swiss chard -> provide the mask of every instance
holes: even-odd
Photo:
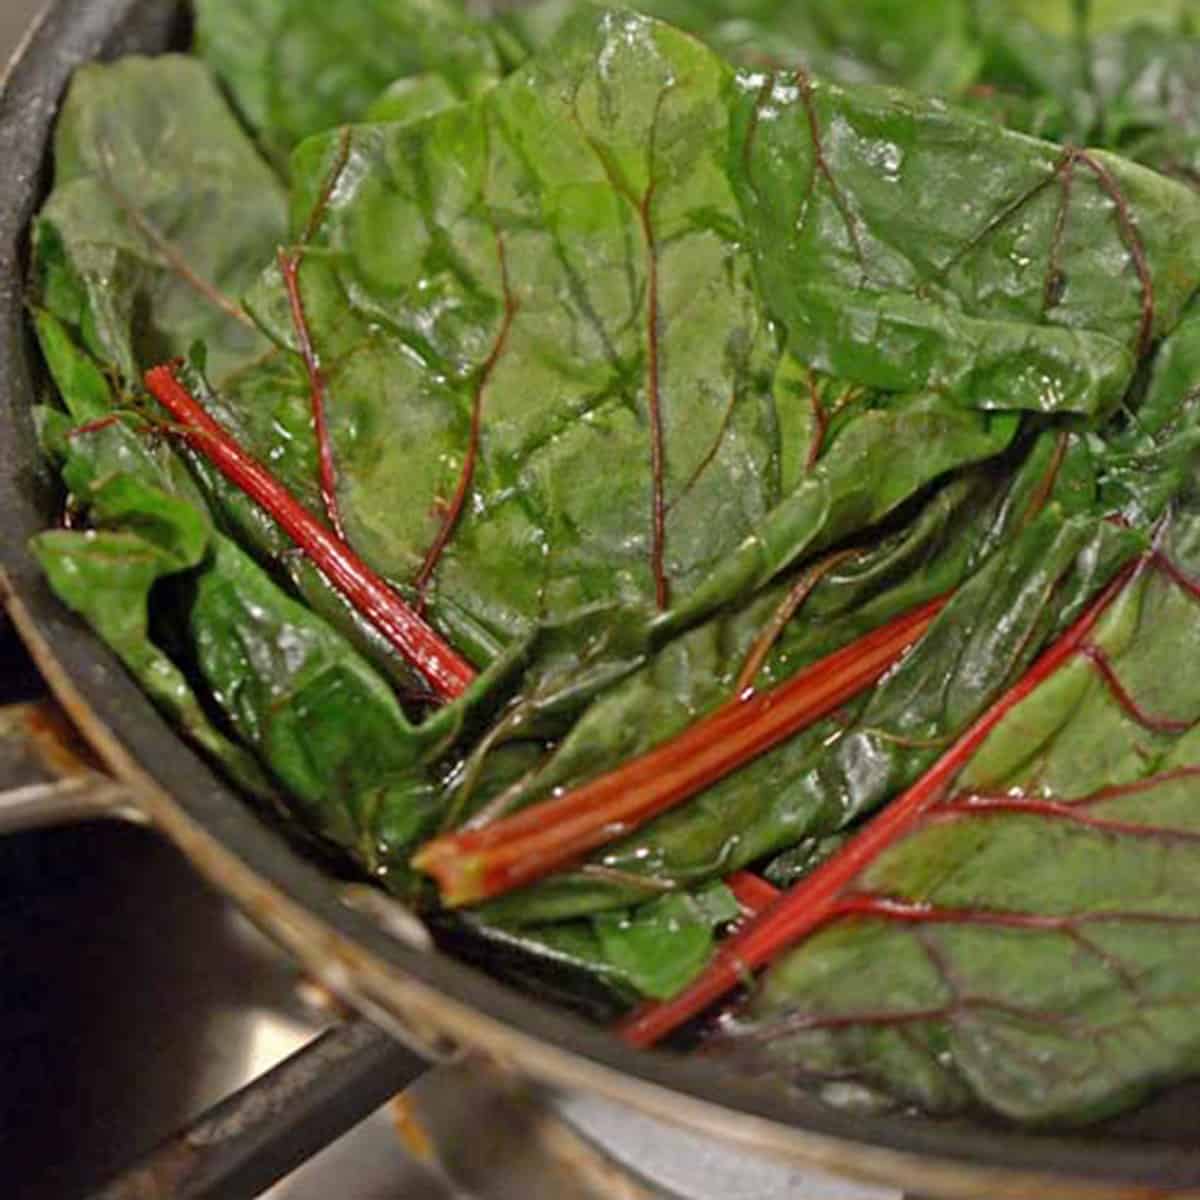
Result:
[[[209,62],[230,91],[241,114],[255,132],[268,155],[282,166],[291,150],[305,137],[364,117],[373,103],[396,82],[430,74],[456,100],[476,94],[494,82],[502,67],[500,54],[487,30],[468,18],[456,0],[374,0],[370,3],[327,4],[317,0],[196,0],[197,51]]]
[[[423,847],[413,864],[437,878],[446,904],[457,905],[477,902],[542,877],[653,818],[830,713],[872,684],[923,636],[946,600],[938,597],[828,657],[772,691],[742,693],[668,743],[579,788],[507,818],[441,838]]]
[[[813,365],[866,384],[893,389],[933,387],[980,407],[1102,414],[1111,412],[1127,390],[1137,363],[1154,340],[1173,329],[1200,276],[1200,202],[1182,186],[1099,151],[1061,150],[967,118],[936,102],[898,101],[894,93],[864,89],[851,92],[801,76],[742,77],[735,117],[739,193],[753,229],[762,286],[773,311],[788,324],[792,350]],[[993,169],[978,172],[968,164],[985,162]],[[938,205],[922,202],[936,192]]]
[[[1200,10],[1192,0],[1158,3],[1136,0],[1113,4],[1053,0],[1035,5],[1019,0],[952,0],[902,6],[883,0],[848,5],[832,0],[740,0],[736,7],[725,0],[647,0],[640,9],[691,31],[738,64],[756,70],[807,72],[854,88],[865,83],[896,85],[954,101],[1016,130],[1061,143],[1105,148],[1197,185],[1200,110],[1195,39],[1200,31]],[[577,5],[572,0],[544,0],[506,12],[499,18],[528,53],[546,45]]]
[[[1196,724],[1200,710],[1194,675],[1170,669],[1198,629],[1197,520],[1191,504],[1170,519],[1155,553],[1102,617],[1017,704],[1006,703],[970,752],[950,756],[935,787],[923,780],[919,805],[897,801],[891,828],[844,868],[805,928],[816,932],[773,969],[741,1030],[747,1047],[769,1048],[775,1062],[812,1081],[833,1072],[941,1111],[978,1103],[1025,1121],[1092,1119],[1191,1069],[1197,1032],[1190,1017],[1198,984],[1189,941],[1197,921],[1189,864],[1195,838]],[[883,963],[891,974],[886,989],[877,988]],[[799,887],[809,889],[837,858]]]
[[[108,379],[54,317],[44,312],[37,318],[42,345],[69,412],[41,411],[42,440],[61,464],[76,518],[87,515],[93,529],[52,531],[35,538],[33,550],[59,595],[109,642],[159,705],[243,787],[278,802],[276,788],[245,747],[251,748],[302,811],[308,826],[351,852],[371,872],[391,875],[400,889],[405,848],[437,822],[437,791],[425,764],[453,728],[445,719],[413,728],[386,682],[324,621],[284,593],[236,544],[218,532],[197,488],[161,430],[140,412],[116,408]],[[149,605],[152,587],[157,593],[156,620]],[[196,694],[201,686],[211,704],[206,708]]]
[[[474,670],[431,631],[421,618],[338,537],[330,534],[316,517],[297,502],[260,463],[248,456],[193,398],[172,366],[153,368],[146,376],[146,388],[178,421],[174,434],[195,448],[231,481],[271,515],[296,545],[355,608],[376,626],[444,701],[455,699],[474,681]]]
[[[193,59],[169,56],[84,67],[74,78],[59,121],[55,143],[55,187],[35,227],[40,298],[62,321],[81,330],[86,346],[133,385],[147,365],[187,353],[196,341],[205,343],[209,367],[218,380],[270,348],[239,300],[286,233],[286,202],[283,189],[241,131],[207,71]]]
[[[828,836],[879,806],[935,758],[939,749],[1009,682],[1043,642],[1140,545],[1137,537],[1105,523],[1084,519],[1066,522],[1052,514],[979,570],[903,662],[879,686],[832,717],[720,781],[709,777],[706,790],[692,802],[598,851],[593,861],[616,873],[610,880],[583,872],[566,872],[486,906],[483,912],[507,922],[544,919],[606,908],[630,894],[633,879],[694,883],[735,869],[808,838]],[[593,754],[606,750],[598,735],[621,711],[615,698],[572,738],[573,747],[586,748],[585,731],[591,735]],[[628,691],[623,702],[644,705],[650,676],[640,681],[641,695]]]
[[[598,12],[576,21],[549,53],[484,96],[418,124],[354,129],[346,170],[299,272],[311,333],[325,373],[342,512],[349,539],[385,575],[425,586],[431,619],[453,639],[509,645],[541,623],[561,623],[603,603],[642,609],[661,638],[760,585],[801,557],[882,518],[939,475],[1004,450],[1017,429],[1014,415],[974,412],[933,393],[872,394],[842,381],[815,377],[779,353],[777,332],[757,290],[747,228],[728,173],[730,71],[689,38],[631,14]],[[296,228],[304,227],[345,144],[338,134],[306,142],[294,161]],[[290,306],[276,271],[251,296],[253,310],[281,342],[294,345]],[[791,465],[797,443],[814,441],[813,388],[841,412],[805,474]],[[898,440],[921,440],[927,453],[902,460],[890,452]],[[720,568],[720,589],[706,581],[726,558],[741,572]],[[242,403],[236,387],[221,398],[235,409]],[[368,431],[392,428],[386,444]],[[472,504],[460,503],[467,478]]]
[[[96,627],[174,718],[248,789],[284,802],[394,890],[416,896],[412,851],[457,903],[508,892],[464,914],[433,916],[447,938],[504,971],[573,992],[583,975],[599,983],[592,1011],[658,999],[628,1027],[645,1042],[800,931],[813,935],[769,972],[738,1045],[775,1056],[806,1081],[834,1074],[939,1109],[978,1103],[1029,1120],[1086,1117],[1188,1068],[1198,1050],[1165,1000],[1194,983],[1169,957],[1193,922],[1187,885],[1156,890],[1143,860],[1153,852],[1164,879],[1186,866],[1196,698],[1169,670],[1168,628],[1192,637],[1199,523],[1189,508],[1200,431],[1200,193],[1106,151],[1118,149],[1188,180],[1196,156],[1190,0],[1161,7],[1010,3],[835,4],[650,5],[709,44],[634,12],[549,3],[485,26],[447,0],[316,6],[307,0],[196,0],[200,48],[251,130],[241,127],[202,64],[175,56],[89,68],[75,81],[59,126],[56,185],[34,232],[37,331],[68,412],[38,410],[43,443],[63,470],[71,528],[42,535],[34,547],[58,593]],[[1108,913],[1079,877],[1048,880],[1032,830],[1052,829],[1072,870],[1102,843],[1119,896]],[[1166,512],[1161,552],[1102,617],[1087,604],[1139,552]],[[775,857],[774,878],[801,881],[791,901],[738,869]],[[1145,1054],[1120,1046],[1141,1002],[1156,1014]],[[978,113],[872,85],[883,81],[951,97]],[[1042,143],[977,115],[981,111],[1069,144]],[[291,178],[290,219],[282,188],[252,140]],[[999,977],[1010,947],[1030,964]]]

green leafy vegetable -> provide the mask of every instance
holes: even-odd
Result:
[[[262,354],[269,346],[242,307],[239,299],[285,234],[285,192],[245,138],[205,69],[192,59],[169,56],[84,67],[74,78],[59,121],[55,145],[55,188],[37,223],[38,259],[44,302],[68,325],[81,328],[86,346],[130,381],[139,378],[143,364],[185,355],[196,341],[205,343],[209,368],[217,379]]]
[[[603,957],[626,975],[633,987],[641,994],[654,997],[666,997],[675,993],[695,975],[709,959],[713,946],[713,930],[734,920],[739,914],[738,906],[728,888],[718,884],[690,894],[668,895],[629,914],[611,913],[597,917],[594,926]]]
[[[300,275],[312,340],[325,366],[333,446],[349,539],[389,576],[426,588],[433,618],[447,634],[494,654],[542,621],[561,621],[596,603],[672,606],[660,629],[678,630],[759,586],[800,557],[877,521],[940,473],[1004,449],[1016,422],[994,410],[1109,411],[1124,393],[1147,338],[1172,326],[1195,270],[1192,230],[1200,207],[1170,184],[1123,166],[1080,159],[1065,231],[1057,234],[1057,153],[965,118],[878,98],[865,104],[828,90],[807,98],[833,121],[879,123],[907,164],[897,181],[897,205],[919,215],[921,191],[956,158],[995,160],[997,187],[953,203],[958,234],[937,218],[875,232],[870,183],[882,140],[846,139],[844,163],[813,141],[805,98],[782,99],[778,121],[756,121],[764,98],[690,41],[629,14],[583,18],[548,54],[480,100],[414,125],[366,128],[306,143],[295,161],[297,229],[330,197]],[[862,323],[841,318],[859,271],[837,201],[861,208],[863,254],[878,257],[889,287],[860,299]],[[293,343],[292,316],[281,287],[267,280],[253,307],[281,342]],[[782,228],[793,214],[759,199],[811,187],[817,217],[797,236]],[[1007,226],[1025,189],[1039,222],[1009,256]],[[830,431],[814,419],[812,390],[850,405]],[[973,315],[999,290],[1010,294],[1004,321]],[[1050,314],[1041,313],[1048,274],[1069,279]],[[810,384],[803,362],[826,360],[842,377]],[[812,473],[797,470],[796,443],[813,442],[821,425]],[[771,317],[785,321],[792,353],[779,357]],[[594,460],[625,464],[593,490]],[[892,455],[897,440],[924,443],[924,456]],[[860,173],[864,198],[834,181]],[[603,55],[626,39],[637,52]],[[969,353],[987,339],[992,360]],[[695,340],[711,323],[724,337]],[[385,446],[369,431],[396,430]]]
[[[649,15],[551,0],[485,20],[448,0],[319,5],[306,0],[196,0],[198,59],[175,56],[87,67],[74,81],[58,126],[54,188],[35,226],[31,308],[64,409],[39,407],[38,431],[66,486],[66,521],[32,545],[56,592],[107,640],[163,709],[244,788],[285,810],[428,915],[448,944],[500,974],[608,1017],[645,999],[623,1030],[648,1043],[776,957],[741,1020],[737,1056],[813,1086],[850,1080],[873,1098],[951,1112],[976,1105],[1031,1122],[1089,1120],[1195,1070],[1188,863],[1200,700],[1178,663],[1199,630],[1200,510],[1193,492],[1200,441],[1200,17],[1195,2],[939,1],[923,5],[649,0]],[[773,741],[764,737],[772,708],[838,678],[849,683]],[[462,914],[442,909],[413,864],[445,883],[476,869],[498,884],[442,900],[493,898]],[[728,716],[730,753],[675,769]],[[777,902],[751,865],[796,888]]]
[[[436,720],[414,729],[387,684],[323,620],[289,597],[230,540],[217,532],[195,484],[171,448],[147,441],[138,428],[145,418],[115,409],[108,382],[55,318],[45,312],[37,318],[42,345],[71,416],[49,409],[42,413],[43,441],[61,463],[75,509],[86,512],[95,528],[86,532],[52,531],[35,538],[33,549],[57,593],[109,643],[157,702],[244,787],[273,799],[275,790],[243,744],[253,749],[302,810],[310,827],[354,853],[367,869],[384,875],[403,866],[402,852],[436,819],[437,795],[424,763],[452,727]],[[169,639],[176,642],[186,628],[186,650],[173,656],[159,646],[165,636],[152,632],[150,593],[165,582],[173,582]],[[242,745],[215,726],[195,693],[199,684]]]
[[[774,1063],[811,1080],[836,1071],[930,1109],[948,1111],[976,1103],[1025,1121],[1084,1121],[1128,1105],[1151,1088],[1191,1072],[1198,1033],[1191,1015],[1198,983],[1190,944],[1197,918],[1191,867],[1200,698],[1192,675],[1172,669],[1199,630],[1196,585],[1200,531],[1193,502],[1169,521],[1156,557],[1124,591],[1079,653],[1004,718],[945,794],[904,837],[868,863],[846,889],[848,908],[772,970],[744,1030],[748,1041],[769,1049]]]
[[[383,93],[399,81],[429,73],[435,81],[428,85],[463,100],[493,84],[501,68],[499,52],[486,31],[467,18],[455,0],[374,0],[370,3],[331,4],[310,0],[196,0],[197,49],[230,90],[241,113],[257,135],[269,157],[282,164],[293,147],[308,136],[346,122],[362,119]]]
[[[807,838],[827,836],[874,809],[918,775],[944,745],[1026,666],[1043,642],[1139,545],[1137,538],[1103,522],[1069,521],[1050,513],[1003,554],[997,555],[978,571],[897,670],[846,712],[819,724],[708,789],[697,800],[597,853],[595,862],[618,873],[614,882],[584,873],[555,875],[536,887],[493,902],[484,911],[507,922],[564,917],[626,901],[638,881],[695,883],[732,871]],[[565,744],[564,754],[597,756],[610,751],[614,731],[640,731],[636,708],[646,705],[650,673],[603,700]],[[682,647],[659,666],[658,680],[712,687],[711,669],[699,655],[681,671]],[[898,596],[881,596],[882,603],[894,603],[915,584],[908,580]],[[537,785],[548,786],[557,778],[552,766],[547,780],[535,778]],[[674,722],[687,721],[687,709],[671,713]],[[664,669],[673,658],[674,677]],[[663,727],[651,724],[649,737]]]

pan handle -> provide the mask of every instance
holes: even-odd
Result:
[[[170,1138],[142,1160],[94,1194],[91,1200],[251,1200],[355,1125],[426,1072],[428,1062],[359,1017],[323,1035]]]
[[[145,821],[129,790],[105,774],[54,701],[44,700],[0,707],[0,835],[98,819],[121,819],[141,823]]]

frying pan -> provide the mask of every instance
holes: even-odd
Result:
[[[469,1047],[508,1073],[566,1088],[589,1092],[740,1148],[936,1197],[1139,1200],[1168,1196],[1200,1196],[1200,1145],[1192,1124],[1197,1092],[1178,1091],[1123,1121],[1065,1138],[963,1121],[951,1123],[915,1116],[863,1116],[830,1110],[815,1100],[738,1077],[705,1060],[632,1051],[603,1031],[521,995],[431,948],[416,923],[380,894],[348,890],[268,825],[177,736],[102,644],[52,596],[25,548],[29,536],[55,522],[57,489],[39,460],[30,413],[31,401],[46,384],[23,307],[28,223],[43,197],[48,175],[48,145],[58,102],[73,70],[85,61],[185,46],[189,19],[182,0],[55,0],[29,35],[0,92],[0,594],[0,598],[59,702],[150,823],[180,847],[197,869],[315,975],[389,1032],[435,1058]]]

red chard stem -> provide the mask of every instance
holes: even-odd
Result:
[[[622,1039],[638,1047],[651,1046],[747,980],[750,974],[841,914],[843,900],[853,881],[885,851],[905,835],[943,798],[953,781],[1000,722],[1044,681],[1085,648],[1090,631],[1131,577],[1133,568],[1125,569],[1050,650],[1045,651],[1024,677],[989,708],[933,767],[828,860],[720,946],[707,969],[686,989],[668,1001],[643,1005],[621,1023],[618,1030]]]
[[[772,904],[780,894],[779,890],[762,877],[750,871],[743,870],[735,873],[726,878],[724,882],[733,894],[746,916],[756,916]]]
[[[151,369],[144,378],[147,389],[180,424],[175,433],[212,464],[228,480],[265,509],[338,591],[388,639],[401,656],[421,674],[441,701],[451,701],[462,695],[476,677],[473,668],[442,640],[438,634],[408,606],[399,594],[307,509],[263,465],[251,456],[218,424],[181,383],[172,364]]]
[[[472,904],[528,884],[582,858],[588,852],[628,834],[822,718],[878,680],[924,634],[949,597],[934,599],[823,659],[770,691],[743,693],[664,744],[567,793],[533,805],[485,827],[444,835],[424,845],[413,863],[438,881],[444,903],[453,906]]]
[[[341,541],[347,540],[337,495],[336,469],[326,410],[326,383],[305,310],[299,276],[300,268],[307,248],[319,229],[349,159],[351,144],[351,130],[347,128],[342,131],[338,155],[310,215],[299,246],[291,250],[279,249],[278,262],[289,303],[293,329],[309,381],[314,432],[318,452],[319,486],[328,521]]]

